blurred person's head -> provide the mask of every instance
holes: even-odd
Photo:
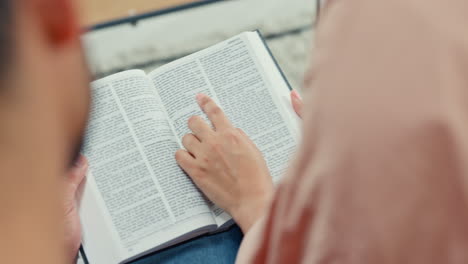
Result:
[[[87,117],[89,100],[88,75],[79,39],[79,27],[74,0],[0,0],[0,146],[0,162],[2,157],[19,157],[29,164],[34,161],[53,170],[64,169],[78,147]]]

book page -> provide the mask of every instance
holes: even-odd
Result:
[[[126,71],[92,83],[93,103],[83,151],[90,164],[90,175],[104,206],[118,240],[123,250],[122,256],[130,257],[165,243],[193,230],[214,224],[210,210],[205,199],[176,163],[174,157],[176,151],[180,146],[168,121],[165,111],[156,95],[155,89],[143,71]]]
[[[93,260],[89,263],[99,263],[108,264],[120,262],[124,257],[122,252],[124,252],[115,228],[111,228],[113,225],[112,220],[107,212],[106,213],[105,205],[96,186],[96,183],[90,172],[85,179],[85,186],[80,198],[79,199],[81,204],[79,210],[82,229],[82,245],[88,260]]]
[[[264,66],[257,57],[266,55],[257,55],[250,42],[249,35],[256,35],[255,31],[242,34],[212,47],[179,60],[158,69],[149,74],[167,111],[168,115],[174,126],[179,139],[190,132],[187,125],[188,119],[195,114],[205,117],[196,102],[195,97],[197,93],[203,93],[212,97],[220,106],[235,126],[243,129],[257,145],[264,155],[274,181],[277,182],[287,167],[289,159],[295,151],[298,141],[298,125],[297,120],[291,120],[291,113],[286,113],[292,109],[285,109],[282,104],[277,89],[283,89],[285,93],[289,93],[288,86],[283,82],[273,85],[265,71]],[[230,220],[229,216],[216,206],[211,206],[219,226]],[[272,75],[282,77],[277,68],[273,68]]]

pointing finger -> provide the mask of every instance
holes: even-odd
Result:
[[[209,97],[206,95],[202,94],[198,94],[197,97],[198,104],[208,117],[209,119],[212,123],[216,130],[220,130],[232,127],[231,123],[225,115],[221,108]]]

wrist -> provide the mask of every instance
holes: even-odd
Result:
[[[231,214],[234,219],[241,229],[245,235],[255,223],[266,213],[268,209],[270,204],[270,200],[273,192],[271,191],[255,198],[240,204],[240,206],[232,210]]]

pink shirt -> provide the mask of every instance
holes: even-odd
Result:
[[[357,263],[361,264],[404,263],[468,263],[468,1],[464,0],[330,0],[321,18],[317,39],[314,66],[305,85],[308,92],[305,102],[304,133],[305,137],[296,160],[277,192],[269,213],[246,235],[238,257],[238,263]]]

